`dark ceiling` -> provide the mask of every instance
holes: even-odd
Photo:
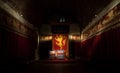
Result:
[[[39,28],[41,24],[47,24],[51,22],[52,21],[56,22],[59,21],[60,16],[61,17],[65,17],[67,20],[67,22],[74,23],[80,24],[79,25],[82,30],[95,16],[97,14],[107,5],[113,0],[6,0],[4,1],[8,1],[12,3],[17,9],[22,15],[23,13],[23,17],[35,26]]]

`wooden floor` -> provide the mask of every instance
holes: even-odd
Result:
[[[85,61],[81,61],[69,60],[63,61],[65,60],[40,60],[42,61],[38,61],[32,62],[28,64],[1,64],[0,67],[1,67],[0,69],[0,73],[102,73],[107,72],[116,73],[120,72],[120,67],[118,66],[117,68],[115,65],[111,66],[107,65],[108,64],[104,65],[106,64],[94,65],[89,63]]]

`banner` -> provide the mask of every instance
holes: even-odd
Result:
[[[66,34],[53,34],[53,44],[52,42],[53,46],[52,48],[54,49],[52,50],[62,50],[67,51],[68,49],[68,35]]]

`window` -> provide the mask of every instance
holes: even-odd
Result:
[[[65,22],[65,18],[60,18],[60,22]]]

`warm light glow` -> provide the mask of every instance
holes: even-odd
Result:
[[[52,40],[52,36],[42,36],[40,40],[43,41],[47,41]]]
[[[85,39],[84,38],[82,33],[81,36],[81,40]]]
[[[72,39],[72,35],[69,35],[69,39]]]
[[[47,38],[51,40],[52,38],[52,36],[50,36]]]
[[[63,55],[64,51],[65,50],[57,50],[57,53],[60,54],[62,53]]]
[[[69,39],[71,40],[75,40],[76,41],[80,40],[80,36],[78,35],[69,35]]]
[[[50,51],[50,54],[55,54],[55,51]]]

